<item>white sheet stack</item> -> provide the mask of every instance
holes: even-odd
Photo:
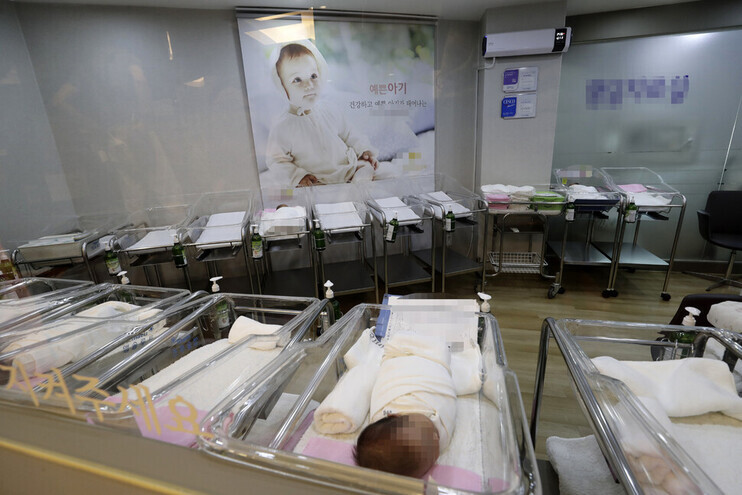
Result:
[[[362,227],[363,223],[353,202],[341,202],[337,203],[315,204],[315,210],[323,230],[356,229]]]

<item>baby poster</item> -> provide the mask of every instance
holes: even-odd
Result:
[[[430,24],[321,20],[310,11],[259,17],[238,14],[238,23],[252,128],[262,189],[298,187],[316,184],[356,183],[434,171],[435,112],[434,107],[434,67],[435,27]]]

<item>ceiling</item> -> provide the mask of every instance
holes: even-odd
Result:
[[[294,9],[324,8],[342,10],[415,14],[433,15],[443,19],[476,21],[481,18],[486,9],[500,7],[536,3],[537,0],[321,0],[282,0],[278,1],[264,0],[15,0],[19,2],[85,4],[104,5],[209,9],[230,9],[237,6],[248,7],[280,7]],[[687,2],[692,0],[567,0],[567,15],[576,15],[638,8]]]

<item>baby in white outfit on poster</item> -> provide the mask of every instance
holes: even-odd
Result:
[[[374,179],[374,172],[378,166],[377,153],[365,136],[357,132],[341,112],[335,111],[317,103],[324,84],[327,67],[324,58],[314,45],[307,41],[287,43],[280,49],[275,65],[270,66],[274,76],[288,99],[289,107],[272,128],[267,143],[267,165],[282,181],[294,187],[321,184],[368,181]]]

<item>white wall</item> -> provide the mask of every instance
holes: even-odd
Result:
[[[45,228],[57,218],[72,217],[74,213],[70,194],[49,124],[21,29],[15,11],[15,3],[0,1],[0,109],[0,194],[0,244],[7,249],[12,249],[29,238],[53,232],[45,232]]]
[[[479,104],[479,111],[481,115],[481,134],[479,138],[479,185],[493,183],[518,184],[548,184],[550,179],[561,66],[561,55],[540,55],[524,57],[506,57],[496,60],[493,68],[482,71]],[[565,23],[566,2],[560,1],[487,9],[482,21],[482,34],[548,28],[564,27]],[[500,116],[501,99],[507,95],[502,90],[503,73],[508,68],[515,68],[524,66],[534,66],[539,68],[536,117],[532,118],[504,120]]]

